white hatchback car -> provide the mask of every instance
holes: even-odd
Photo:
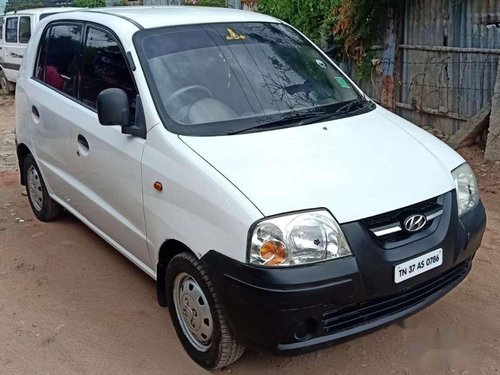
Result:
[[[55,220],[66,208],[156,281],[159,304],[170,307],[173,323],[184,348],[197,363],[208,369],[226,366],[240,357],[245,347],[276,353],[298,353],[323,347],[414,313],[442,297],[467,276],[487,221],[473,171],[455,151],[424,131],[373,103],[314,45],[290,25],[264,15],[233,10],[187,7],[167,8],[131,7],[64,13],[43,21],[34,33],[21,68],[16,97],[17,119],[17,148],[22,184],[26,186],[34,214],[42,221]]]

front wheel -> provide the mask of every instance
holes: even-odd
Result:
[[[166,275],[166,283],[168,302],[173,323],[183,347],[193,360],[206,369],[213,370],[227,366],[239,359],[244,352],[245,348],[237,343],[231,332],[224,312],[203,265],[194,255],[187,253],[181,253],[173,258],[169,264]]]

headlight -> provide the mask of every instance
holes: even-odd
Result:
[[[339,258],[351,255],[351,251],[339,225],[328,211],[324,210],[312,211],[285,215],[264,220],[257,223],[250,234],[249,262],[256,265],[269,266],[293,266]]]
[[[477,205],[479,201],[479,192],[476,178],[469,164],[465,163],[451,172],[455,181],[459,216],[463,215],[469,211]]]

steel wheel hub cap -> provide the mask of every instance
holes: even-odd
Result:
[[[213,321],[211,312],[205,294],[195,279],[186,273],[181,273],[175,278],[173,290],[173,296],[176,313],[182,329],[185,335],[192,345],[199,351],[206,352],[212,346],[213,328]]]
[[[37,211],[41,211],[43,204],[43,195],[41,181],[40,177],[35,167],[31,166],[28,171],[27,178],[27,186],[29,195],[32,203],[34,207]]]

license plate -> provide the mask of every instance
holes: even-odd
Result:
[[[443,262],[443,249],[438,249],[413,259],[395,266],[395,274],[395,284],[402,282],[440,266]]]

